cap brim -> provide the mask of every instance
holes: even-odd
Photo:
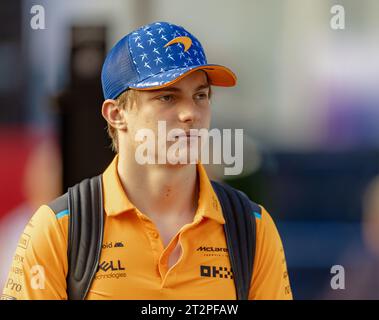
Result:
[[[228,68],[220,65],[206,64],[207,65],[194,66],[174,69],[166,71],[159,73],[137,83],[129,85],[129,88],[139,90],[149,90],[163,88],[171,85],[180,80],[191,73],[200,70],[204,70],[207,74],[211,85],[216,86],[231,87],[236,85],[237,79],[236,75]]]

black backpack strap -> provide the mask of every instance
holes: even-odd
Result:
[[[62,215],[68,214],[68,193],[66,193],[61,196],[50,202],[48,205],[50,208],[55,214],[58,220]]]
[[[70,215],[68,242],[68,264],[67,287],[68,300],[84,300],[87,294],[97,270],[102,247],[104,223],[102,193],[102,184],[101,175],[88,179],[86,179],[72,187],[68,189],[68,208]]]
[[[65,214],[69,214],[68,245],[68,254],[67,294],[69,300],[83,300],[87,294],[98,267],[103,237],[103,229],[104,225],[103,208],[102,184],[101,175],[88,179],[86,179],[72,187],[68,189],[68,192],[52,201],[48,205],[54,212],[57,218]]]
[[[222,184],[215,181],[211,181],[213,187],[217,195],[221,205],[225,221],[224,229],[236,288],[237,300],[247,300],[248,298],[254,262],[256,238],[256,227],[255,214],[260,214],[261,210],[260,206],[251,201],[244,193],[225,184]]]

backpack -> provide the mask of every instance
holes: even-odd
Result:
[[[68,188],[68,192],[53,201],[48,206],[57,214],[63,211],[69,212],[68,245],[68,253],[67,295],[69,300],[84,300],[87,294],[97,271],[102,247],[103,237],[104,219],[101,174],[90,179],[86,179],[70,188]],[[256,226],[255,215],[261,215],[261,209],[259,205],[251,201],[243,192],[221,183],[210,181],[213,187],[221,205],[225,221],[224,229],[236,291],[237,300],[247,300],[251,281],[255,253],[256,233]]]

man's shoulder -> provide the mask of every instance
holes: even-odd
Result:
[[[58,235],[58,233],[66,237],[68,233],[68,217],[69,213],[68,208],[68,197],[67,193],[61,195],[49,202],[41,205],[34,213],[24,231],[31,236],[34,240],[39,239],[42,234],[47,234],[49,233]]]
[[[50,208],[51,211],[59,218],[69,214],[69,191],[66,191],[65,193],[50,201],[46,206]],[[78,186],[79,193],[84,194],[83,191],[92,192],[93,188],[93,184],[99,184],[102,178],[102,174],[83,179],[66,190],[74,189]]]
[[[68,222],[67,218],[59,219],[54,211],[47,204],[43,204],[36,210],[25,227],[19,241],[18,248],[23,256],[25,256],[33,260],[33,256],[37,247],[41,255],[48,255],[47,253],[51,250],[50,246],[54,246],[58,243],[62,244],[63,247],[67,241],[68,227]]]
[[[253,200],[244,192],[236,188],[229,186],[228,185],[229,188],[234,190],[238,192],[241,196],[247,198],[250,204],[251,208],[250,214],[255,217],[257,231],[261,233],[263,230],[268,229],[270,233],[271,232],[275,232],[276,230],[276,226],[274,220],[270,214],[264,206],[260,203]]]
[[[66,212],[66,210],[68,214],[68,194],[67,192],[49,202],[47,205],[56,216],[64,215]]]
[[[225,187],[229,190],[232,190],[236,192],[240,197],[245,198],[249,202],[251,209],[250,214],[254,215],[257,218],[261,218],[263,210],[264,211],[265,210],[263,206],[258,203],[254,201],[244,192],[243,191],[233,187],[229,185],[222,184],[212,181],[212,183],[217,183],[217,184]]]

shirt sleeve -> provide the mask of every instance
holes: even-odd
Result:
[[[273,220],[267,211],[262,206],[262,212],[261,216],[256,216],[256,231],[257,235],[255,256],[253,273],[249,296],[249,300],[293,300],[286,263],[285,255],[281,239]]]
[[[62,300],[67,299],[66,287],[67,263],[67,237],[68,217],[66,216],[58,220],[54,212],[47,206],[43,204],[35,213],[25,228],[19,239],[19,241],[5,285],[1,299],[10,300],[18,299],[23,300],[53,300],[57,299]]]

